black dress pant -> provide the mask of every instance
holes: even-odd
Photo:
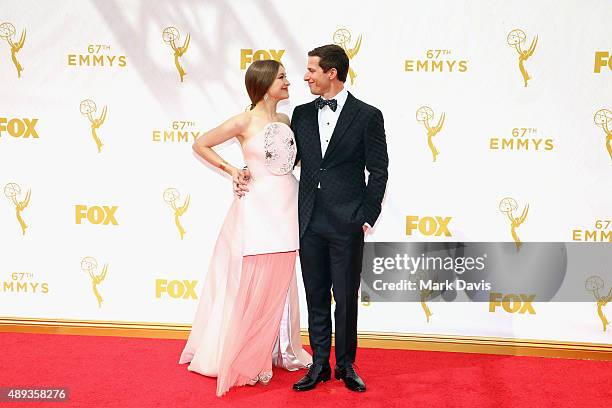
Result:
[[[331,316],[331,293],[332,289],[335,302],[335,347],[336,363],[340,368],[355,362],[357,338],[358,290],[359,288],[363,254],[363,229],[353,227],[340,233],[337,226],[328,219],[324,206],[317,197],[313,214],[306,230],[300,241],[300,260],[307,301],[310,345],[313,349],[313,362],[328,365],[331,346],[332,325]]]

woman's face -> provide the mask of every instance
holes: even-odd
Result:
[[[289,98],[288,86],[289,88],[290,83],[287,79],[285,68],[281,65],[279,68],[276,78],[270,87],[268,91],[269,97],[279,100],[283,100]]]

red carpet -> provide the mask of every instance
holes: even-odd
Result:
[[[525,357],[513,357],[473,354],[371,349],[359,349],[357,366],[369,389],[360,395],[346,390],[342,382],[334,380],[319,385],[316,390],[304,393],[295,392],[289,388],[304,373],[275,370],[271,385],[233,389],[222,398],[215,397],[215,380],[187,371],[187,366],[176,364],[185,340],[175,340],[11,333],[0,333],[1,345],[0,386],[68,386],[71,394],[69,403],[0,403],[6,407],[62,406],[91,407],[206,407],[213,406],[267,408],[283,406],[290,408],[313,407],[504,407],[609,407],[612,400],[612,362]]]

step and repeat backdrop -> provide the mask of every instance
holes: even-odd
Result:
[[[558,250],[518,251],[520,242],[554,242],[563,251],[564,242],[609,244],[612,240],[612,5],[608,0],[568,1],[312,1],[305,3],[275,0],[237,1],[0,0],[0,316],[191,324],[216,238],[233,196],[230,179],[200,160],[192,151],[193,140],[250,104],[244,86],[244,73],[252,60],[279,59],[288,71],[291,98],[278,106],[290,116],[294,106],[314,99],[303,80],[309,49],[333,42],[345,48],[352,66],[346,85],[352,94],[383,111],[390,160],[388,185],[380,220],[366,238],[368,243],[513,242],[518,248],[503,255],[520,270],[522,264],[560,257]],[[611,343],[612,261],[602,254],[565,281],[583,296],[579,302],[539,302],[527,293],[498,293],[487,302],[450,302],[438,297],[430,302],[360,302],[360,331],[480,336],[602,343]],[[244,165],[239,145],[234,139],[216,150],[234,166]],[[308,321],[299,266],[302,326]]]

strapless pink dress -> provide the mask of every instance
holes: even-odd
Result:
[[[295,139],[290,127],[283,123],[273,121],[249,139],[242,148],[251,176],[246,196],[234,199],[220,231],[202,290],[199,303],[188,340],[178,363],[189,363],[188,370],[217,378],[217,396],[223,395],[231,387],[270,381],[272,374],[272,364],[291,370],[306,368],[313,360],[301,345],[299,310],[295,265],[299,241],[297,204],[298,182],[292,173],[296,152]]]

